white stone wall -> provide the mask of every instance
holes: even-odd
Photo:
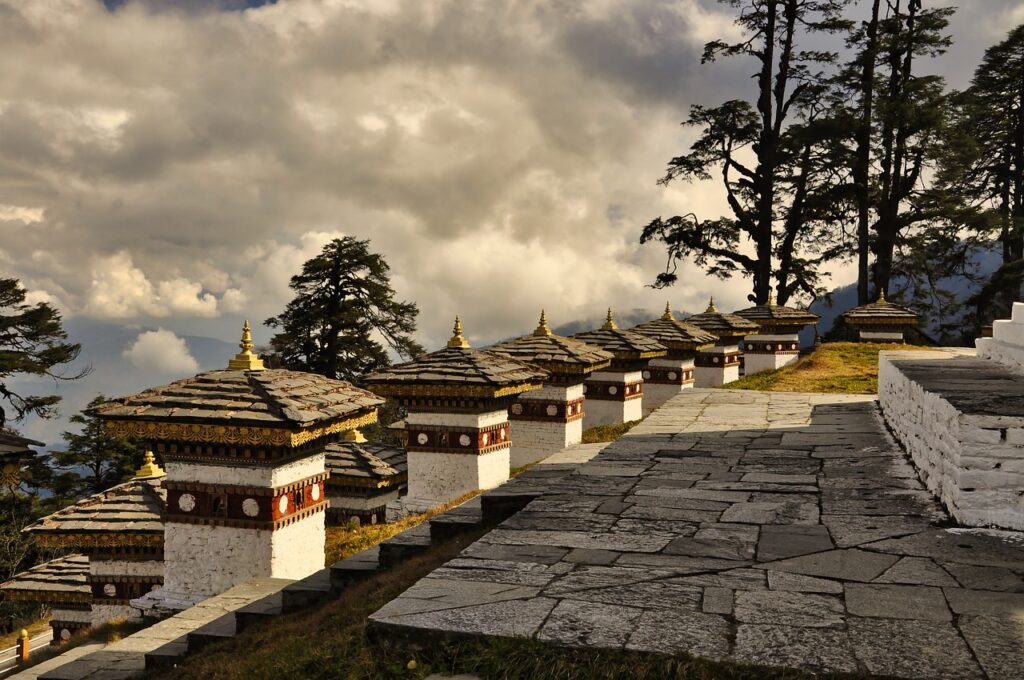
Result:
[[[406,430],[411,424],[459,427],[484,428],[500,424],[508,420],[507,410],[499,410],[479,414],[451,413],[413,412],[408,413]]]
[[[616,424],[637,420],[643,418],[643,399],[634,399],[624,402],[605,400],[588,400],[584,404],[584,413],[583,428],[587,429],[601,425]],[[644,389],[648,388],[645,384]]]
[[[789,365],[798,361],[799,357],[798,353],[783,354],[744,353],[744,369],[745,375],[752,375],[757,373],[780,369],[785,366]]]
[[[562,402],[575,400],[584,396],[583,387],[583,382],[571,385],[547,385],[539,389],[529,391],[522,394],[518,399],[525,400],[558,401]]]
[[[164,562],[160,560],[105,560],[92,557],[89,561],[89,571],[92,576],[151,576],[162,577],[164,573]]]
[[[91,608],[90,616],[89,620],[92,626],[99,626],[109,622],[130,619],[136,619],[140,618],[139,610],[127,605],[93,604]]]
[[[510,455],[508,447],[482,455],[412,451],[408,452],[408,493],[405,505],[412,511],[428,509],[455,499],[471,491],[496,487],[509,479]]]
[[[888,352],[882,352],[879,361],[879,401],[888,425],[911,456],[927,488],[938,496],[959,523],[969,526],[995,526],[1024,531],[1024,497],[1019,493],[1024,487],[1024,417],[971,416],[960,413],[950,403],[907,378],[892,362]]]
[[[1012,317],[1008,320],[998,320],[993,323],[993,338],[979,338],[976,342],[979,357],[995,361],[1018,373],[1024,373],[1024,303],[1017,302],[1013,304]]]
[[[216,484],[244,485],[266,488],[281,486],[325,472],[325,454],[321,453],[273,467],[250,465],[232,465],[166,462],[167,480]]]
[[[694,385],[698,388],[710,388],[719,386],[739,379],[739,366],[735,364],[724,368],[696,366],[694,370]]]
[[[270,572],[262,575],[278,578],[291,579],[301,579],[325,567],[325,555],[324,550],[326,538],[325,522],[326,512],[318,512],[308,517],[272,532],[270,566]]]
[[[642,381],[642,371],[630,371],[626,372],[618,371],[599,371],[590,374],[589,378],[598,381],[616,382],[633,383]]]
[[[514,468],[529,464],[545,458],[566,448],[579,443],[582,439],[583,419],[577,419],[568,423],[520,420],[511,421],[511,435],[512,447],[510,453],[510,465]]]
[[[58,606],[51,609],[51,619],[63,622],[86,623],[92,624],[92,612],[88,610],[63,609]]]
[[[694,382],[679,385],[665,384],[658,384],[645,382],[643,389],[643,399],[642,412],[645,417],[684,390],[694,388]]]

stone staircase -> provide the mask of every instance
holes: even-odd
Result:
[[[248,628],[259,625],[277,616],[319,606],[355,584],[420,555],[460,535],[497,525],[543,493],[543,481],[555,474],[562,476],[574,466],[553,466],[521,477],[449,510],[378,545],[340,561],[301,580],[257,579],[247,582],[100,650],[38,674],[29,669],[11,677],[23,680],[37,677],[41,680],[90,680],[113,677],[123,678],[140,675],[147,670],[174,666],[188,655],[199,652],[208,645],[232,638]]]

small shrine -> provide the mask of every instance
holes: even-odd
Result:
[[[21,469],[30,458],[34,456],[36,452],[31,447],[41,447],[45,444],[0,429],[0,484],[5,487],[12,488],[19,486]]]
[[[509,409],[513,440],[510,456],[512,467],[518,467],[535,462],[567,447],[580,443],[582,439],[584,412],[584,381],[596,371],[607,369],[613,358],[612,354],[576,339],[555,335],[547,324],[546,314],[542,311],[538,327],[530,334],[494,345],[490,350],[540,367],[549,372],[550,376],[543,388],[523,393]]]
[[[613,355],[609,368],[591,373],[584,383],[585,407],[584,428],[629,422],[643,418],[643,373],[652,359],[665,357],[668,351],[664,345],[646,335],[629,330],[619,329],[610,308],[605,322],[599,329],[575,334],[573,338],[601,348]]]
[[[760,327],[756,323],[736,314],[719,312],[712,297],[705,312],[689,317],[686,321],[718,337],[717,345],[699,351],[695,358],[695,387],[716,387],[738,379],[741,356],[739,344],[744,337],[757,331]]]
[[[356,429],[343,441],[332,443],[326,447],[326,466],[330,475],[327,480],[327,497],[330,503],[327,513],[328,525],[337,525],[352,521],[362,524],[378,524],[386,521],[388,503],[394,503],[405,493],[407,481],[407,461],[405,449],[367,442]]]
[[[712,348],[717,341],[717,336],[690,323],[678,320],[673,315],[670,304],[666,303],[665,311],[660,318],[639,324],[631,330],[658,341],[668,349],[666,357],[652,359],[642,373],[644,384],[643,410],[646,415],[666,402],[681,391],[694,386],[694,357],[702,350]]]
[[[87,582],[91,595],[88,621],[77,621],[97,626],[116,619],[137,618],[139,613],[130,606],[130,601],[149,592],[164,582],[164,523],[162,517],[166,509],[166,491],[163,487],[164,473],[156,464],[152,453],[147,452],[146,460],[133,479],[88,497],[39,520],[25,529],[40,547],[56,551],[69,549],[88,558]]]
[[[496,487],[509,478],[511,441],[508,408],[522,393],[541,388],[550,377],[547,371],[496,352],[471,348],[463,334],[460,319],[456,317],[453,335],[445,348],[371,374],[365,378],[366,384],[379,395],[396,399],[408,412],[405,425],[407,441],[408,494],[402,505],[406,511],[418,512],[449,502],[472,491]]]
[[[183,609],[253,577],[300,579],[324,567],[326,488],[325,448],[351,430],[376,421],[380,397],[347,383],[314,374],[278,369],[266,369],[254,353],[250,328],[246,321],[239,352],[225,369],[207,372],[102,405],[95,411],[110,432],[147,443],[163,460],[168,471],[161,484],[166,497],[163,531],[164,586],[132,603],[156,615]]]
[[[767,304],[759,305],[735,312],[735,314],[757,324],[759,331],[744,337],[744,374],[748,375],[778,369],[795,362],[799,357],[800,344],[799,333],[803,327],[815,324],[819,317],[809,311],[776,304],[774,295]]]
[[[92,590],[89,583],[89,558],[85,555],[71,554],[35,566],[18,574],[8,581],[0,585],[0,591],[8,600],[20,602],[38,602],[50,608],[50,624],[53,635],[50,644],[55,646],[68,641],[77,635],[88,631],[93,624],[92,607]]]
[[[869,343],[888,343],[901,344],[905,343],[904,332],[909,328],[916,328],[919,322],[917,314],[907,308],[887,301],[884,290],[879,292],[879,296],[876,302],[859,306],[846,311],[840,317],[845,325],[855,332],[857,341]]]

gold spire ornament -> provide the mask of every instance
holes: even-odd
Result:
[[[717,309],[715,305],[713,296],[709,299],[709,304],[705,312],[706,313],[717,313]]]
[[[618,327],[613,317],[613,314],[611,308],[609,308],[607,314],[606,320],[600,329],[605,330],[616,330]]]
[[[879,291],[879,295],[876,303],[883,304],[887,303],[887,301],[885,297],[885,293],[884,289],[880,289]]]
[[[538,327],[534,330],[533,335],[540,337],[548,337],[552,336],[552,331],[548,325],[546,317],[546,312],[542,309]]]
[[[471,348],[468,340],[464,337],[461,322],[458,314],[455,319],[452,338],[448,341],[447,346],[449,348]]]
[[[342,433],[341,438],[342,441],[354,443],[365,443],[368,441],[358,428],[353,428]]]
[[[671,310],[670,302],[666,302],[665,310],[661,318],[662,320],[671,321],[675,319]]]
[[[768,307],[773,308],[777,306],[777,299],[775,293],[771,291],[767,305]]]
[[[247,319],[244,324],[241,340],[239,346],[242,351],[229,361],[228,369],[248,371],[253,370],[264,370],[265,367],[262,360],[252,351],[254,346],[253,343],[249,321]]]
[[[137,470],[133,479],[143,479],[164,477],[167,473],[156,463],[154,454],[151,450],[147,450],[144,455],[144,460],[142,466]]]

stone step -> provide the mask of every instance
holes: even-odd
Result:
[[[282,602],[283,598],[282,593],[279,592],[247,605],[235,611],[236,629],[240,632],[254,625],[258,625],[262,622],[280,614],[283,610]]]
[[[488,526],[496,525],[520,511],[530,503],[543,495],[544,490],[537,486],[521,486],[507,485],[486,493],[480,497],[483,523]]]
[[[444,513],[429,520],[431,540],[435,544],[439,544],[466,532],[475,530],[483,526],[483,516],[480,497],[475,497],[461,505],[450,509]]]
[[[238,634],[234,612],[230,612],[192,631],[187,634],[187,652],[191,654],[197,653],[210,644],[230,639]]]
[[[162,646],[150,651],[145,654],[145,666],[146,670],[151,670],[175,667],[188,653],[188,643],[187,636],[182,636],[181,638],[167,643]]]
[[[331,589],[333,593],[338,593],[352,584],[378,573],[379,569],[379,546],[375,545],[371,548],[339,561],[329,567]]]
[[[395,536],[381,543],[378,557],[380,569],[384,570],[418,555],[428,552],[432,546],[430,523],[424,523]]]
[[[331,571],[328,567],[316,572],[305,578],[285,587],[281,592],[282,600],[281,604],[283,613],[289,613],[305,609],[312,605],[323,602],[326,597],[331,594]]]

